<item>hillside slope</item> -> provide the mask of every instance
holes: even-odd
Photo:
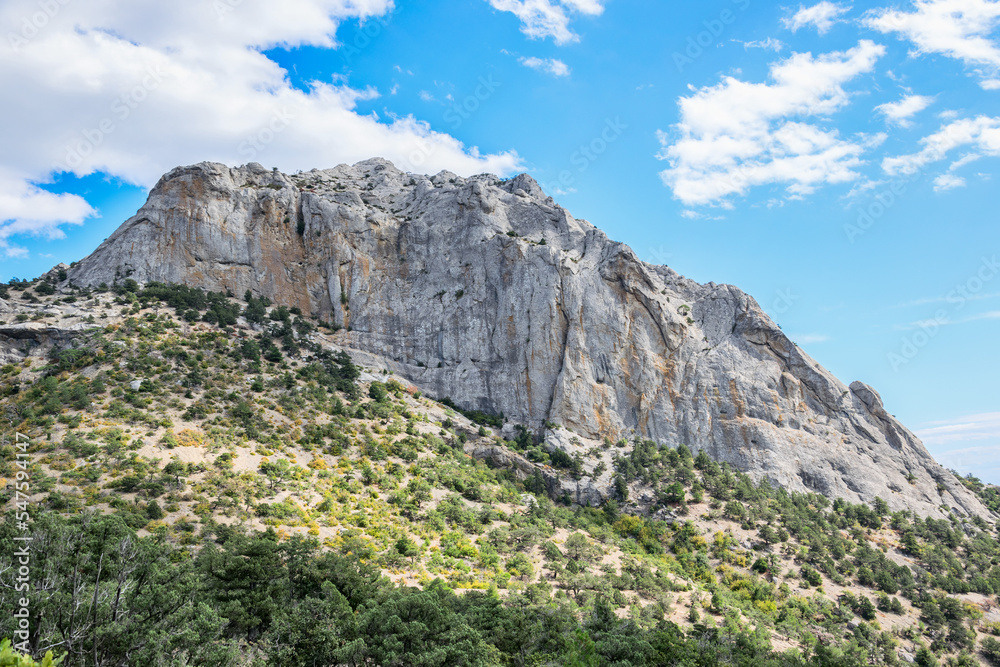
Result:
[[[573,506],[570,490],[587,477],[580,460],[544,450],[525,430],[506,440],[495,418],[442,406],[378,365],[358,365],[331,341],[333,331],[291,309],[175,285],[122,283],[113,289],[60,287],[63,267],[39,280],[0,288],[0,563],[14,562],[24,536],[31,540],[31,653],[68,653],[65,666],[163,664],[246,667],[263,664],[606,665],[896,665],[902,663],[975,665],[975,654],[998,660],[1000,551],[995,528],[979,517],[924,518],[877,503],[865,506],[772,488],[698,453],[637,438],[609,448],[615,498],[600,508]],[[18,568],[0,567],[0,604],[15,608]],[[1000,506],[998,490],[957,478],[993,508]],[[17,618],[0,618],[0,638],[14,636]]]

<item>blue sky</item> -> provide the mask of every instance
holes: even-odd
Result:
[[[919,434],[943,464],[1000,484],[1000,349],[1000,239],[995,181],[1000,173],[1000,0],[939,0],[774,5],[753,0],[712,0],[696,3],[607,0],[288,0],[134,1],[7,0],[0,5],[0,86],[19,93],[0,112],[7,128],[0,157],[0,280],[37,275],[58,262],[82,258],[138,208],[159,176],[173,166],[212,159],[236,165],[252,161],[294,172],[382,155],[408,171],[510,174],[526,170],[577,217],[589,220],[651,262],[665,263],[697,281],[735,284],[752,294],[793,339],[846,383],[859,378],[879,390],[888,409]]]

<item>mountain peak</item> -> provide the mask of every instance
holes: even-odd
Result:
[[[158,184],[141,210],[69,273],[76,285],[109,283],[124,279],[182,283],[240,295],[247,290],[333,323],[336,345],[377,363],[434,396],[451,399],[462,408],[497,414],[533,430],[552,447],[585,455],[592,469],[617,455],[642,440],[689,447],[788,489],[811,491],[856,502],[881,497],[891,507],[942,517],[949,507],[960,513],[989,516],[977,499],[932,459],[918,439],[884,410],[876,392],[860,382],[845,386],[789,340],[751,297],[731,285],[698,284],[667,268],[641,262],[632,250],[554,203],[531,176],[522,174],[505,181],[489,174],[464,178],[445,171],[430,177],[402,172],[387,160],[375,158],[354,164],[288,175],[253,164],[233,168],[211,162],[172,170]],[[599,502],[611,493],[609,473],[579,482],[570,494],[579,502]]]

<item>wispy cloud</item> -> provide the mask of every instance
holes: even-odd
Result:
[[[812,333],[808,334],[788,334],[788,338],[794,342],[800,344],[815,344],[827,342],[831,339],[828,335],[816,333]]]
[[[976,71],[980,78],[982,87],[989,90],[1000,88],[997,74],[1000,69],[1000,47],[992,35],[1000,22],[1000,3],[995,0],[914,0],[915,11],[910,12],[894,9],[872,9],[863,20],[864,25],[886,34],[896,33],[914,45],[913,54],[939,54],[959,60]]]
[[[894,305],[894,307],[898,308],[918,306],[942,303],[954,303],[954,297],[951,298],[942,296],[932,297],[922,298]],[[1000,298],[1000,293],[992,293],[972,294],[966,293],[962,298],[966,301],[975,301]]]
[[[928,422],[924,428],[919,429],[915,432],[926,445],[943,445],[985,440],[997,440],[1000,444],[1000,411],[968,415],[952,420],[936,421]]]
[[[520,57],[519,62],[524,66],[553,75],[557,77],[565,77],[570,75],[571,71],[569,67],[563,61],[556,59],[543,59],[535,57]]]
[[[970,153],[955,161],[949,166],[949,171],[954,171],[964,166],[984,157],[982,154],[974,153]]]
[[[792,16],[782,19],[783,25],[788,29],[795,32],[804,27],[813,26],[821,35],[827,32],[839,21],[841,16],[849,11],[851,7],[838,4],[825,0],[808,8],[800,4],[798,9]]]
[[[963,324],[987,320],[993,320],[1000,319],[1000,311],[989,311],[972,315],[957,319],[952,319],[948,317],[943,317],[939,319],[918,320],[896,328],[904,330],[924,329]]]
[[[694,220],[723,220],[725,216],[715,215],[710,215],[706,213],[689,209],[686,209],[681,212],[681,216],[687,219]]]
[[[732,40],[732,41],[743,45],[745,49],[749,49],[753,48],[757,49],[770,50],[777,52],[779,52],[785,48],[784,43],[776,38],[769,37],[763,40],[744,41],[738,40]]]
[[[933,182],[933,190],[936,192],[940,192],[967,186],[964,178],[949,173],[937,176]]]
[[[918,95],[907,95],[896,102],[887,103],[876,106],[874,109],[883,115],[888,123],[897,125],[903,127],[910,127],[913,123],[908,119],[927,108],[934,101],[933,97]]]
[[[988,483],[1000,484],[1000,411],[967,415],[951,420],[929,422],[915,432],[939,463],[964,475],[970,473]]]
[[[559,45],[578,41],[579,37],[569,27],[572,13],[594,16],[602,14],[604,9],[603,0],[488,0],[491,6],[498,10],[513,13],[522,23],[521,31],[531,39],[541,39],[551,37]]]
[[[945,467],[965,476],[970,474],[986,483],[1000,485],[1000,441],[997,444],[948,450],[941,450],[936,447],[927,447],[937,461]]]
[[[916,153],[882,159],[882,169],[890,176],[915,174],[929,164],[945,159],[950,151],[967,146],[972,148],[972,155],[1000,155],[1000,117],[990,117],[982,115],[975,118],[967,118],[954,121],[942,127],[935,133],[921,139],[922,149]]]

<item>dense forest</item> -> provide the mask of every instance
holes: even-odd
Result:
[[[502,429],[504,416],[461,411],[444,397],[435,402],[386,372],[361,368],[331,345],[336,328],[262,299],[125,280],[112,286],[59,293],[45,280],[4,285],[0,298],[17,306],[10,323],[81,324],[70,344],[32,347],[22,361],[0,367],[4,424],[0,453],[5,512],[0,520],[0,601],[5,610],[17,608],[17,537],[30,537],[30,637],[18,642],[19,619],[4,613],[0,633],[39,660],[50,650],[66,666],[157,665],[793,665],[1000,664],[1000,544],[995,525],[944,509],[938,519],[891,511],[884,501],[863,506],[770,487],[683,445],[638,439],[605,442],[614,454],[615,496],[599,507],[575,506],[552,480],[600,474],[524,429]],[[494,467],[470,454],[486,444],[503,448],[533,468]],[[997,490],[970,477],[961,480],[995,512],[1000,506]],[[0,664],[19,664],[8,646],[0,649]]]

